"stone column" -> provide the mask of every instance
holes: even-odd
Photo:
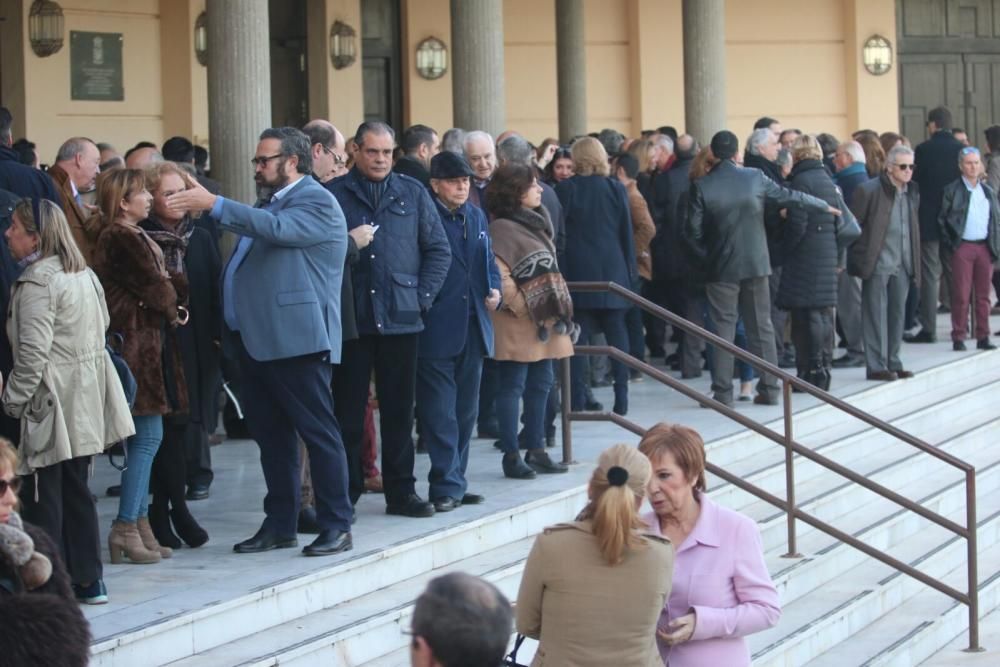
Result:
[[[584,30],[584,13],[583,0],[556,0],[556,36],[559,134],[561,142],[566,143],[574,136],[586,134],[587,130],[586,61]]]
[[[726,104],[725,29],[725,0],[683,0],[682,13],[684,57],[685,131],[699,140],[703,145],[707,145],[715,133],[726,128],[727,109]]]
[[[451,0],[452,47],[454,115],[455,126],[468,130],[485,130],[495,137],[506,129],[504,74],[503,0]]]
[[[223,194],[228,198],[246,203],[252,203],[257,199],[250,160],[254,155],[260,133],[271,125],[271,103],[268,0],[207,0],[208,24],[208,85],[210,152],[213,177],[221,183]],[[232,248],[232,237],[228,236],[223,240],[227,250]]]

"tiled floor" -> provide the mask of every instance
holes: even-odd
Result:
[[[358,503],[353,552],[329,558],[302,558],[295,549],[252,555],[234,555],[231,545],[255,533],[263,516],[261,505],[264,489],[256,445],[251,441],[229,441],[212,449],[216,475],[210,499],[190,504],[193,512],[212,537],[202,549],[181,549],[170,559],[155,565],[105,565],[105,576],[111,603],[84,609],[97,640],[257,590],[280,581],[449,527],[584,483],[600,450],[617,442],[635,443],[636,438],[610,423],[576,423],[573,428],[574,455],[577,462],[566,475],[541,476],[531,481],[510,481],[501,476],[499,454],[488,440],[473,440],[469,469],[470,491],[486,494],[487,502],[422,520],[385,516],[382,496],[368,494]],[[630,419],[647,427],[659,421],[681,422],[699,430],[707,442],[741,430],[741,426],[647,378],[630,386]],[[959,358],[947,341],[945,317],[939,321],[943,341],[933,345],[904,345],[903,362],[916,372]],[[105,487],[117,482],[117,473],[102,459],[98,460],[91,486],[97,494],[103,536],[117,510],[117,500],[103,496]],[[846,398],[876,384],[864,380],[864,369],[834,370],[832,393]],[[737,403],[737,410],[762,422],[780,418],[781,408]],[[418,492],[425,493],[428,459],[418,454],[417,467]],[[795,394],[792,407],[797,411],[817,403],[812,397]],[[687,381],[690,386],[708,392],[709,381],[707,372],[703,378]],[[609,406],[612,402],[611,389],[596,390],[597,398]],[[309,535],[299,541],[308,544]]]

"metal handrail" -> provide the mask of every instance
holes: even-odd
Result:
[[[978,560],[975,479],[975,467],[821,390],[797,377],[613,282],[569,282],[569,290],[579,292],[611,292],[687,333],[731,354],[760,371],[773,375],[782,381],[782,397],[784,433],[780,434],[690,387],[664,372],[614,347],[581,345],[575,346],[575,354],[605,355],[647,375],[697,402],[703,407],[709,407],[785,448],[786,498],[782,499],[708,462],[705,467],[709,472],[764,501],[786,512],[788,524],[788,558],[802,557],[797,553],[796,518],[966,605],[969,612],[969,653],[985,650],[979,645]],[[875,548],[798,508],[795,502],[794,475],[794,454],[800,455],[933,522],[967,541],[967,592],[960,591]],[[793,387],[818,399],[964,472],[966,497],[966,527],[961,525],[903,496],[796,442],[793,436],[791,398]],[[646,430],[616,413],[571,412],[570,359],[563,359],[561,370],[563,391],[561,415],[564,463],[572,462],[571,421],[610,421],[641,437]]]

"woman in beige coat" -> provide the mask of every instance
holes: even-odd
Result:
[[[543,446],[545,404],[553,383],[552,360],[573,356],[571,334],[579,329],[572,321],[572,302],[556,260],[552,225],[541,202],[541,189],[530,166],[506,165],[496,171],[486,192],[487,209],[492,220],[489,230],[502,282],[502,300],[500,309],[490,313],[493,322],[498,381],[496,408],[505,477],[517,479],[533,479],[536,473],[565,473],[568,467],[550,459]],[[521,399],[524,403],[524,445],[527,450],[524,461],[520,458],[517,428]]]
[[[10,252],[24,270],[13,286],[7,327],[15,360],[1,400],[6,414],[21,419],[18,474],[27,476],[20,495],[25,519],[45,530],[63,552],[77,598],[86,603],[104,603],[108,598],[103,584],[97,512],[86,481],[91,457],[135,432],[124,392],[105,348],[104,332],[110,322],[103,291],[95,274],[87,267],[60,208],[47,200],[24,201],[18,205],[5,235]]]
[[[516,626],[519,633],[540,640],[532,667],[545,665],[663,667],[655,640],[656,623],[671,590],[674,551],[669,541],[649,534],[638,513],[651,475],[649,460],[633,447],[618,444],[603,452],[588,486],[589,503],[575,522],[548,527],[536,540],[526,564],[517,598]]]

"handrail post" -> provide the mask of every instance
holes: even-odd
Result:
[[[985,650],[979,643],[979,609],[978,586],[978,552],[975,469],[966,471],[966,506],[967,512],[966,525],[968,533],[967,542],[968,593],[969,601],[968,607],[969,617],[969,645],[965,652],[981,652]]]
[[[571,385],[570,358],[559,359],[559,364],[561,383],[561,410],[562,448],[563,464],[568,465],[573,464],[572,441],[570,413],[572,404]]]
[[[782,380],[782,389],[784,430],[786,489],[788,545],[788,552],[781,557],[786,558],[799,558],[803,556],[797,550],[797,540],[795,518],[796,505],[795,500],[794,464],[793,447],[792,402],[792,385],[786,380]]]

